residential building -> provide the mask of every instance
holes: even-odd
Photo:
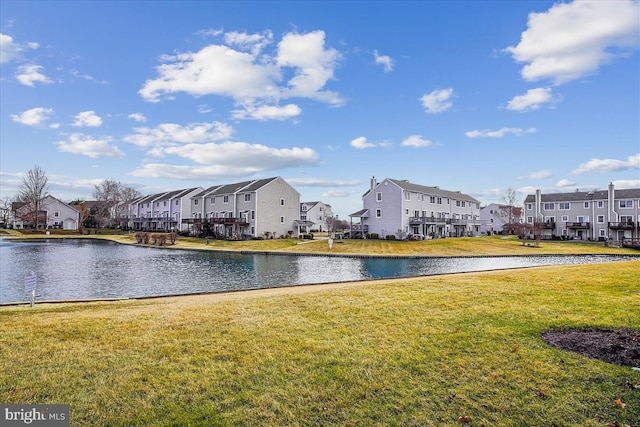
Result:
[[[515,228],[513,225],[520,224],[522,223],[522,213],[523,211],[521,207],[512,206],[504,204],[492,203],[486,206],[480,208],[480,212],[481,228],[481,232],[489,234],[511,234]]]
[[[183,189],[143,196],[133,201],[129,204],[129,209],[128,216],[119,218],[119,223],[135,230],[149,230],[180,231],[187,230],[185,225],[183,229],[183,219],[190,217],[191,211],[191,197],[203,190],[202,186]]]
[[[190,198],[190,217],[182,222],[189,227],[191,232],[198,233],[207,222],[214,236],[231,239],[242,239],[260,237],[270,238],[294,235],[298,236],[307,231],[308,224],[300,221],[299,215],[300,203],[300,194],[282,178],[278,177],[267,178],[222,185],[215,185],[199,192]]]
[[[69,205],[50,195],[44,198],[40,204],[37,216],[37,223],[39,228],[73,230],[77,230],[79,226],[80,214],[77,209]],[[16,229],[34,227],[36,226],[36,218],[31,208],[25,203],[16,202],[12,204],[13,218],[12,226]]]
[[[351,215],[351,237],[365,237],[374,233],[381,239],[392,234],[401,239],[409,238],[414,239],[445,237],[475,236],[480,234],[480,202],[474,198],[458,191],[443,190],[438,187],[414,184],[406,180],[386,179],[379,183],[372,177],[370,188],[363,196],[363,209]]]
[[[632,189],[615,189],[614,184],[610,183],[607,190],[582,192],[542,194],[540,190],[527,196],[524,202],[525,216],[525,223],[530,224],[539,223],[541,228],[541,237],[546,239],[559,238],[567,238],[583,240],[596,240],[634,238],[640,237],[640,188]]]
[[[304,221],[308,221],[312,223],[311,230],[322,232],[330,231],[331,227],[331,223],[333,220],[333,215],[331,206],[320,201],[316,201],[312,202],[302,202],[300,205],[300,220]]]

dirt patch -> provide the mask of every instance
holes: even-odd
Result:
[[[551,346],[609,363],[625,366],[640,367],[640,331],[624,329],[606,330],[600,329],[588,330],[563,329],[561,330],[551,330],[542,334],[542,339]]]

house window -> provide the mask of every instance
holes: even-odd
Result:
[[[303,204],[301,209],[304,213],[305,212],[308,210],[308,206],[304,204]]]
[[[54,212],[54,217],[57,218],[60,216],[60,213],[57,211]]]
[[[603,208],[604,206],[604,202],[602,201],[598,201],[597,203],[597,207],[599,208]]]
[[[382,217],[382,213],[381,209],[377,208],[379,209],[376,209],[376,218],[380,218]]]
[[[589,221],[589,217],[587,216],[578,216],[577,218],[577,222],[582,223],[590,222]]]
[[[439,197],[437,199],[437,204],[442,204],[442,199],[443,198]]]
[[[527,205],[527,210],[531,210],[533,209],[533,205],[530,203],[528,204]]]
[[[280,223],[283,224],[285,223],[285,218],[286,217],[282,216],[280,218]]]
[[[376,195],[376,201],[380,202],[381,200],[382,202],[382,194],[381,192],[377,192]]]
[[[164,201],[163,202],[163,206],[166,206],[167,202],[166,200]]]
[[[544,221],[547,224],[554,224],[555,222],[555,217],[551,216],[545,216]]]
[[[554,210],[555,208],[555,204],[553,203],[544,203],[544,205],[543,209],[546,210]]]
[[[436,197],[434,196],[430,196],[430,203],[435,204],[436,202]]]
[[[620,222],[623,223],[632,224],[633,222],[633,216],[629,215],[630,216],[622,215],[620,217]]]
[[[458,207],[462,206],[461,205],[460,201],[456,201],[456,206]]]
[[[559,202],[559,210],[570,210],[570,202]]]
[[[251,195],[252,194],[248,193],[244,195],[244,201],[246,202],[250,202],[251,200]]]
[[[600,223],[604,223],[605,221],[605,216],[603,215],[598,215],[597,218],[597,222]]]
[[[600,229],[599,232],[599,236],[602,237],[606,237],[606,230],[604,229]]]
[[[230,196],[227,195],[223,196],[223,203],[229,203],[229,197]]]
[[[633,200],[620,200],[619,203],[619,207],[622,208],[633,208]]]
[[[253,209],[251,212],[251,218],[252,220],[255,219],[255,212]]]
[[[404,199],[405,201],[409,201],[411,200],[410,193],[407,191],[405,191],[404,194]]]
[[[408,215],[409,215],[409,209],[405,209],[405,214]]]
[[[569,220],[569,219],[568,215],[563,215],[561,221],[564,222],[568,222]]]
[[[589,208],[589,202],[584,202],[583,205],[584,208],[587,209]]]
[[[527,221],[528,224],[533,224],[533,218],[532,216],[528,216],[526,221]]]
[[[280,200],[280,206],[285,206],[285,200],[286,199],[282,198]]]
[[[176,200],[175,203],[176,206],[178,206],[180,201],[178,200]]]
[[[300,216],[301,221],[302,220],[305,221],[307,220],[307,216],[303,214]]]
[[[194,201],[194,205],[197,206],[199,201],[200,200],[196,199]]]
[[[215,197],[211,197],[210,199],[210,203],[212,204],[216,204],[215,203],[216,198]]]

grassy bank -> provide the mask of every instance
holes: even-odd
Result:
[[[136,301],[0,308],[0,402],[71,403],[72,425],[341,426],[582,426],[631,425],[640,423],[640,373],[548,347],[539,337],[544,329],[564,327],[626,327],[640,330],[640,261],[610,264],[558,267],[348,284]]]
[[[377,255],[438,256],[522,255],[561,254],[640,254],[640,251],[634,249],[605,247],[603,243],[571,241],[542,241],[539,247],[524,245],[522,241],[515,237],[492,236],[487,237],[453,238],[418,241],[367,240],[355,239],[335,240],[331,251],[326,239],[305,240],[290,239],[249,240],[241,241],[209,240],[187,237],[179,237],[175,245],[163,247],[182,249],[240,251],[271,251],[297,253],[320,253],[350,255],[358,254]],[[89,235],[81,235],[66,233],[46,235],[26,233],[24,235],[14,231],[10,238],[76,238],[107,239],[126,244],[137,244],[132,233]],[[530,245],[535,245],[534,241],[526,241]]]

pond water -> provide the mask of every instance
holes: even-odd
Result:
[[[639,258],[631,256],[540,256],[506,257],[410,258],[359,258],[328,256],[291,256],[203,251],[192,251],[123,245],[108,241],[73,239],[56,239],[28,242],[0,240],[0,303],[28,301],[30,296],[25,290],[25,279],[32,271],[37,277],[36,300],[65,300],[111,298],[126,298],[227,291],[334,282],[428,275],[547,265],[611,262]]]

